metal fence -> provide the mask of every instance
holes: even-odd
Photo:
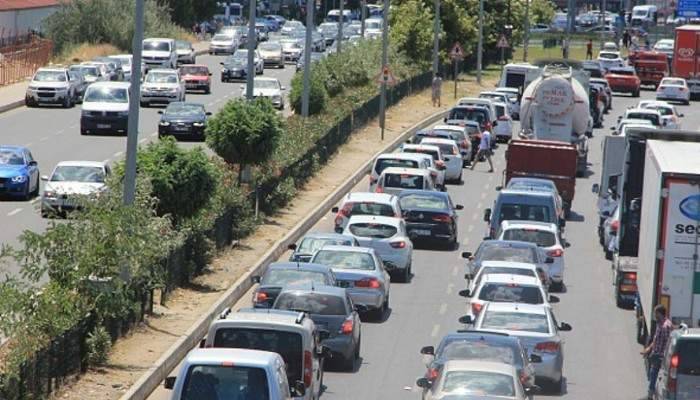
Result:
[[[44,39],[30,32],[22,33],[7,31],[4,28],[0,30],[0,86],[6,85],[21,81],[30,76],[40,67],[47,64],[51,58],[53,53],[53,44],[50,40]]]

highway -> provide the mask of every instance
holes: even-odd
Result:
[[[28,146],[37,161],[42,175],[49,175],[59,161],[73,160],[108,161],[112,163],[123,159],[126,148],[126,136],[81,136],[79,130],[81,107],[77,105],[71,109],[56,108],[51,106],[36,108],[22,107],[0,115],[0,144]],[[0,200],[0,244],[13,245],[18,243],[17,237],[26,229],[38,232],[43,231],[48,224],[48,220],[42,219],[39,213],[39,199],[35,198],[32,202],[6,199]],[[201,55],[196,58],[198,63],[207,65],[212,73],[212,93],[208,95],[188,92],[186,101],[203,103],[208,111],[216,112],[229,99],[241,96],[243,82],[221,83],[220,78],[221,63],[226,56]],[[141,108],[139,130],[139,144],[144,144],[157,139],[157,132],[160,108]],[[291,79],[295,71],[295,66],[288,63],[284,69],[265,69],[263,76],[278,78],[285,87],[289,88]],[[189,147],[203,145],[195,142],[184,142],[182,146]],[[8,265],[8,272],[13,275],[17,272],[15,267]],[[285,116],[290,113],[289,104],[286,100]],[[286,90],[285,97],[289,96]]]
[[[486,227],[482,219],[484,208],[492,206],[505,164],[504,153],[505,145],[501,145],[494,158],[497,173],[487,174],[488,165],[479,164],[473,172],[465,171],[463,185],[448,187],[454,203],[465,205],[459,219],[460,249],[453,251],[426,249],[415,250],[413,254],[414,276],[410,284],[392,284],[390,314],[383,323],[364,322],[362,328],[361,366],[353,373],[326,371],[324,378],[325,390],[321,398],[337,400],[372,399],[392,400],[421,398],[421,390],[415,386],[416,379],[424,374],[425,368],[420,348],[426,345],[436,345],[444,334],[464,327],[456,320],[466,311],[466,301],[456,293],[464,287],[465,262],[460,257],[461,251],[474,251],[484,236]],[[646,398],[646,379],[643,364],[635,338],[633,311],[616,308],[614,300],[610,262],[605,260],[596,233],[597,216],[595,195],[591,191],[592,184],[597,183],[601,164],[601,141],[622,112],[640,100],[621,95],[615,97],[612,111],[607,115],[604,128],[596,130],[590,144],[588,176],[577,180],[572,216],[567,222],[565,238],[572,244],[565,252],[565,291],[558,294],[562,301],[554,306],[556,319],[572,324],[573,332],[563,332],[565,360],[564,364],[565,392],[559,395],[546,392],[535,397],[580,400],[634,400]],[[700,115],[690,113],[690,107],[679,106],[679,111],[687,115],[682,120],[684,129],[693,129],[700,125]],[[331,231],[333,218],[330,213],[311,230],[318,231]],[[160,387],[149,400],[167,400],[170,393]],[[237,309],[250,306],[251,297],[249,292],[232,308]],[[654,92],[642,91],[642,99],[653,98]],[[352,190],[366,191],[366,180]]]

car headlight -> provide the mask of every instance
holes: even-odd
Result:
[[[224,73],[228,72],[228,69],[226,68],[222,68],[222,71],[220,72]]]
[[[55,191],[47,190],[48,191],[44,191],[44,197],[51,198],[55,198],[57,194]]]
[[[202,122],[195,122],[194,121],[193,126],[198,127],[203,127],[205,124]]]
[[[12,182],[17,183],[23,183],[27,181],[27,176],[23,175],[19,175],[12,178]]]
[[[168,126],[171,124],[167,121],[160,121],[159,125],[162,126]]]
[[[38,90],[38,87],[36,86],[28,86],[28,90],[34,91]]]

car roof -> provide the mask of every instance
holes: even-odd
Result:
[[[440,125],[436,125],[431,129],[434,130],[447,130],[452,131],[463,132],[464,128],[457,125],[439,124]]]
[[[550,231],[554,233],[558,232],[557,225],[553,223],[525,220],[503,220],[501,224],[502,229],[517,228],[524,228]]]
[[[348,225],[355,223],[379,223],[394,226],[398,226],[403,220],[400,218],[383,216],[365,215],[354,215],[349,218]]]
[[[443,144],[449,144],[456,145],[456,143],[453,139],[439,138],[427,137],[420,142],[428,144],[432,143]]]
[[[481,267],[491,267],[512,268],[534,268],[538,267],[535,264],[522,262],[508,261],[493,261],[490,260],[481,262]]]
[[[331,239],[348,240],[352,241],[355,239],[349,235],[344,235],[339,233],[329,232],[311,232],[304,235],[299,241],[309,238],[326,239]]]
[[[551,192],[537,191],[533,191],[525,189],[520,189],[506,188],[501,190],[499,195],[526,195],[531,196],[548,197],[552,197],[553,194]]]
[[[517,337],[508,335],[507,333],[472,330],[461,330],[459,331],[449,333],[442,338],[441,343],[447,341],[459,341],[460,339],[467,340],[481,340],[493,342],[518,341]]]
[[[219,319],[212,322],[212,325],[221,324],[225,324],[228,322],[234,322],[273,323],[298,326],[303,326],[302,324],[305,318],[305,313],[288,310],[272,309],[268,308],[264,309],[258,308],[244,308],[234,312],[229,312]]]
[[[107,81],[99,81],[94,83],[90,84],[88,88],[116,88],[129,89],[131,83],[127,82]]]
[[[174,41],[176,39],[168,38],[145,38],[144,41],[169,41],[173,40]]]
[[[502,92],[492,91],[483,91],[478,94],[480,95],[485,95],[483,94],[490,95],[497,95],[502,96],[506,94]]]
[[[68,69],[68,67],[59,65],[54,65],[56,66],[47,66],[38,68],[37,71],[55,71],[59,72],[64,71]]]
[[[16,145],[0,145],[0,149],[7,150],[24,151],[24,150],[28,151],[29,150],[28,147]]]
[[[439,147],[431,145],[415,144],[404,144],[402,148],[405,149],[417,149],[422,150],[439,151]]]
[[[489,302],[487,305],[489,311],[502,312],[514,312],[532,314],[536,314],[545,315],[548,313],[546,311],[549,306],[545,304],[531,304],[523,303],[501,302]]]
[[[512,93],[517,94],[519,93],[519,89],[515,88],[507,87],[500,87],[495,89],[496,92]]]
[[[164,68],[157,68],[153,69],[150,69],[147,74],[154,73],[164,73],[177,74],[178,72],[178,70],[176,69]]]
[[[382,175],[393,174],[401,174],[416,175],[425,176],[430,174],[428,170],[415,168],[393,167],[387,167],[382,171]]]
[[[256,81],[269,81],[278,82],[280,81],[276,78],[268,77],[257,77],[253,79]]]
[[[636,118],[625,118],[619,121],[620,124],[636,124],[649,125],[653,125],[652,122],[646,119]]]
[[[625,115],[629,114],[630,113],[644,113],[660,115],[658,111],[652,109],[640,108],[633,108],[627,110]]]
[[[417,161],[424,158],[428,157],[432,159],[432,156],[422,153],[383,153],[376,158],[379,159],[408,159]]]
[[[503,240],[491,239],[482,241],[479,247],[484,246],[499,246],[506,247],[525,248],[529,247],[530,248],[537,248],[536,244],[529,242],[520,241],[512,240]]]
[[[226,348],[194,348],[186,357],[186,362],[190,364],[219,365],[223,362],[232,362],[236,365],[263,367],[272,364],[281,358],[277,353],[258,350]]]
[[[446,372],[455,370],[464,371],[477,371],[497,373],[515,377],[516,375],[516,370],[514,366],[506,363],[488,361],[478,360],[448,360],[443,366],[442,370]]]
[[[60,166],[76,166],[95,167],[102,168],[106,166],[106,163],[99,161],[62,161],[58,163],[57,162],[57,167]]]
[[[325,245],[317,251],[326,250],[344,252],[366,253],[369,254],[373,253],[374,249],[373,248],[354,246],[332,245]]]
[[[330,267],[322,264],[303,262],[277,262],[269,264],[266,273],[272,270],[297,270],[312,271],[316,272],[327,273],[330,271]]]
[[[346,195],[344,202],[366,202],[383,203],[390,204],[397,199],[395,195],[384,193],[360,192],[351,192]]]
[[[316,293],[336,296],[345,298],[346,294],[346,290],[343,288],[335,286],[324,285],[311,282],[306,282],[287,286],[283,287],[281,294],[282,293]]]
[[[514,177],[509,180],[508,186],[513,183],[519,184],[517,183],[525,184],[529,183],[534,184],[540,184],[540,186],[545,184],[548,186],[552,186],[556,189],[556,184],[552,180],[548,179],[531,177]]]
[[[435,197],[440,197],[445,199],[449,199],[449,193],[440,191],[427,190],[413,189],[407,189],[402,191],[397,195],[400,199],[409,195],[415,195],[417,194],[430,196]]]
[[[542,284],[538,277],[529,276],[513,274],[501,273],[496,274],[487,274],[482,277],[482,284],[489,283],[516,284],[527,285],[531,285],[539,287]]]

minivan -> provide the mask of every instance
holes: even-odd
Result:
[[[375,188],[375,193],[386,193],[395,195],[406,189],[419,190],[435,190],[431,176],[429,171],[422,169],[411,168],[389,167],[382,172]]]
[[[548,192],[538,192],[525,190],[509,189],[503,189],[499,194],[495,202],[493,208],[487,208],[484,213],[484,221],[488,223],[488,228],[487,239],[495,239],[502,221],[509,220],[525,220],[554,223],[563,228],[565,224],[565,220],[558,217],[556,201],[553,194]]]
[[[89,85],[86,91],[83,99],[80,122],[80,131],[81,135],[93,133],[119,133],[126,134],[127,130],[130,99],[130,84],[127,82],[118,82],[100,81]]]

